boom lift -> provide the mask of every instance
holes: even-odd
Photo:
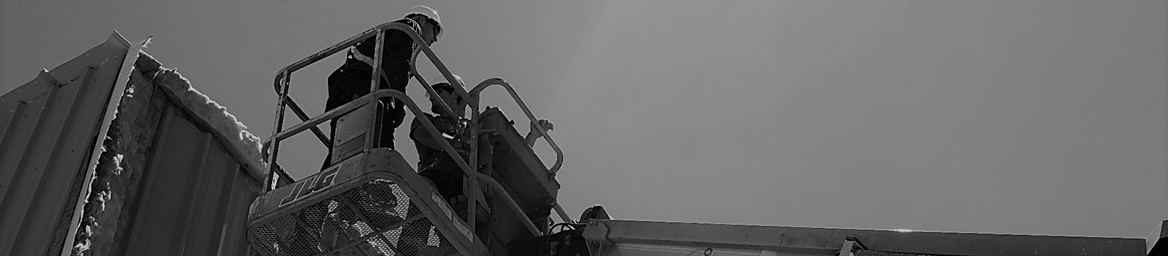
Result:
[[[422,110],[403,92],[387,89],[377,90],[380,79],[372,79],[371,93],[317,116],[309,117],[288,94],[291,76],[293,72],[374,36],[377,41],[373,78],[381,76],[382,43],[388,30],[404,31],[416,42],[423,42],[416,32],[402,24],[384,23],[292,64],[279,71],[274,83],[279,96],[273,135],[263,144],[270,170],[264,188],[270,190],[253,201],[249,214],[248,241],[262,255],[508,255],[506,243],[542,237],[549,231],[550,209],[555,208],[563,220],[572,221],[555,202],[559,186],[554,176],[564,161],[562,152],[542,126],[537,128],[556,153],[557,161],[548,169],[527,146],[510,121],[496,108],[489,107],[480,112],[479,95],[486,88],[496,85],[505,88],[522,109],[529,120],[537,120],[510,85],[498,78],[487,79],[468,91],[457,85],[456,93],[468,100],[471,111],[469,130],[470,156],[461,156],[446,140],[439,140],[445,152],[454,158],[464,175],[466,200],[451,205],[395,151],[377,144],[383,107],[379,99],[390,98],[402,101],[415,116],[423,116]],[[281,141],[309,129],[325,146],[333,148],[332,166],[292,184],[276,187],[277,173],[284,173],[277,163]],[[418,43],[419,49],[451,83],[459,83],[426,44]],[[338,121],[335,136],[330,139],[315,126],[334,118]],[[285,109],[291,109],[303,122],[283,130]],[[431,96],[437,97],[435,90],[411,67],[411,74]],[[428,119],[420,118],[423,127],[433,134],[440,133]],[[450,110],[451,106],[438,101],[442,109]]]
[[[382,107],[381,98],[401,100],[417,117],[423,114],[416,104],[400,90],[377,90],[380,79],[372,79],[371,93],[322,114],[310,118],[288,94],[291,73],[376,35],[377,44],[373,77],[380,77],[381,47],[387,30],[403,31],[419,43],[422,37],[402,24],[384,23],[283,68],[274,79],[279,97],[273,134],[264,144],[269,170],[264,185],[266,192],[252,202],[248,218],[247,238],[253,249],[263,255],[645,255],[1091,255],[1163,255],[1164,247],[1158,240],[1166,235],[1157,229],[1147,241],[1147,248],[1140,239],[929,232],[916,231],[764,226],[613,220],[599,205],[587,209],[576,224],[555,201],[560,186],[555,177],[563,162],[563,153],[542,126],[534,126],[556,152],[556,163],[549,169],[524,142],[510,120],[496,108],[488,107],[480,111],[479,93],[493,84],[505,88],[530,120],[538,120],[510,85],[498,78],[487,79],[466,92],[460,84],[454,90],[470,103],[470,154],[463,157],[445,139],[438,142],[463,171],[465,200],[450,204],[395,151],[377,144]],[[310,130],[325,146],[333,148],[332,166],[299,181],[278,187],[287,177],[277,163],[282,139]],[[425,43],[418,47],[451,83],[459,83]],[[332,119],[338,120],[335,136],[331,139],[315,126]],[[283,130],[285,110],[290,109],[303,122]],[[432,97],[438,94],[412,67],[411,74]],[[437,135],[435,124],[422,117],[423,128]],[[553,208],[564,223],[550,225]],[[450,107],[438,100],[439,107],[449,111]]]

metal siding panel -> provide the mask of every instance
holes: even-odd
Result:
[[[246,240],[247,214],[249,210],[251,202],[260,195],[260,189],[262,184],[250,178],[248,173],[241,166],[236,168],[236,172],[234,180],[232,183],[232,193],[229,194],[229,206],[224,224],[223,232],[220,236],[221,243],[218,255],[251,255],[252,251]]]
[[[102,85],[113,83],[119,67],[112,65],[103,65],[98,68],[88,68],[85,75],[63,86],[56,98],[48,99],[58,103],[54,104],[43,137],[56,140],[46,150],[49,154],[34,154],[31,167],[40,166],[45,172],[36,180],[29,178],[26,182],[37,182],[37,188],[32,200],[37,203],[30,206],[26,211],[43,214],[28,215],[26,222],[39,224],[37,226],[25,225],[19,232],[22,237],[45,238],[44,243],[26,246],[30,253],[46,250],[59,252],[59,247],[46,247],[58,242],[68,231],[68,225],[78,198],[80,177],[84,177],[85,155],[96,140],[97,135],[92,132],[97,129],[102,112],[100,107],[106,103],[108,97],[86,97],[110,91]],[[42,225],[53,225],[46,228]]]
[[[252,180],[239,164],[210,133],[202,131],[172,105],[167,111],[155,147],[155,156],[145,178],[130,237],[124,250],[126,255],[245,255],[250,251],[245,238],[246,217],[251,201],[259,195],[259,184]]]
[[[13,154],[21,157],[16,165],[16,174],[13,178],[13,184],[9,187],[9,191],[33,192],[21,196],[5,193],[3,203],[5,207],[15,207],[21,209],[27,209],[33,201],[40,184],[40,178],[47,171],[42,163],[52,156],[51,151],[61,141],[56,138],[64,127],[61,123],[63,118],[54,113],[54,104],[61,90],[60,87],[50,85],[45,96],[38,100],[38,110],[34,126],[28,126],[27,141],[22,154]],[[17,219],[22,219],[19,214],[27,213],[27,211],[17,213]]]
[[[88,69],[82,79],[61,87],[53,86],[45,101],[47,111],[42,112],[42,123],[34,141],[45,141],[44,144],[33,145],[29,147],[34,154],[29,154],[24,158],[18,175],[31,174],[18,181],[19,185],[13,187],[21,191],[33,191],[24,213],[40,213],[26,215],[24,223],[31,223],[36,225],[23,225],[19,230],[20,237],[18,241],[24,249],[21,255],[30,255],[42,251],[52,243],[52,235],[55,230],[55,225],[59,223],[61,208],[69,201],[67,196],[79,168],[75,160],[80,158],[76,155],[64,154],[63,149],[75,148],[79,134],[70,132],[76,123],[85,123],[84,116],[73,116],[79,114],[83,115],[91,113],[72,111],[88,103],[85,98],[75,99],[87,89],[94,69]],[[20,189],[21,184],[29,189]]]
[[[233,195],[236,193],[246,192],[246,188],[240,189],[237,183],[241,175],[233,174],[228,170],[229,174],[223,176],[224,179],[220,182],[223,186],[220,194],[215,198],[217,203],[222,205],[221,210],[224,214],[217,215],[208,229],[210,233],[208,237],[214,238],[213,245],[206,247],[208,250],[206,254],[224,255],[225,246],[228,242],[229,237],[227,235],[232,218],[231,214],[237,210]],[[227,255],[238,255],[235,252]],[[234,169],[238,171],[237,165]]]
[[[78,181],[86,146],[92,146],[92,140],[100,118],[119,69],[117,63],[125,53],[125,46],[107,41],[46,73],[0,97],[0,107],[3,111],[3,124],[0,142],[0,254],[15,255],[38,255],[55,250],[53,244],[61,245],[59,228],[66,227],[69,203],[77,199],[69,195],[77,190],[73,183]],[[71,81],[62,85],[55,81]]]
[[[13,181],[12,177],[15,175],[16,171],[3,171],[6,170],[15,170],[14,167],[8,167],[6,163],[10,162],[4,159],[8,152],[7,148],[15,146],[18,136],[12,135],[19,131],[19,118],[23,116],[28,104],[22,102],[12,105],[12,109],[7,112],[7,118],[8,122],[5,123],[3,134],[4,138],[0,138],[0,207],[3,207],[3,202],[8,189]],[[0,218],[0,227],[2,227],[2,218]],[[0,237],[4,236],[0,233]]]
[[[259,195],[258,190],[262,185],[252,180],[249,173],[243,166],[237,163],[228,169],[231,173],[230,178],[224,182],[224,197],[216,203],[223,205],[221,217],[216,226],[222,226],[211,236],[220,242],[215,243],[217,248],[213,251],[209,250],[207,254],[226,255],[244,255],[251,249],[246,241],[246,219],[251,201]]]
[[[25,156],[30,153],[29,147],[42,143],[32,143],[32,139],[39,127],[42,113],[45,108],[45,97],[41,96],[26,102],[24,114],[16,121],[17,125],[12,131],[13,141],[2,148],[0,152],[0,170],[6,170],[5,177],[9,177],[11,183],[2,190],[0,190],[0,207],[8,209],[22,209],[20,208],[14,208],[8,198],[9,192],[14,192],[14,188],[20,184],[19,179],[22,174],[19,168],[26,161]],[[17,213],[6,211],[0,214],[0,220],[11,221],[15,221],[6,217]],[[44,94],[49,94],[54,86],[49,85],[44,88]],[[6,226],[0,225],[1,228]]]
[[[28,147],[42,144],[32,142],[41,123],[40,121],[46,102],[43,98],[30,103],[29,110],[20,117],[21,124],[14,133],[14,143],[7,145],[3,153],[5,158],[0,159],[0,170],[5,170],[5,175],[10,182],[4,190],[0,190],[0,209],[8,209],[0,213],[0,230],[6,230],[0,234],[0,252],[9,255],[20,255],[20,249],[16,246],[21,246],[29,241],[29,237],[24,236],[18,232],[26,223],[24,218],[28,212],[27,207],[31,203],[36,187],[26,182],[29,171],[20,168],[28,161],[25,156],[34,152]]]
[[[168,141],[168,137],[176,135],[169,132],[175,125],[170,121],[176,117],[172,106],[164,106],[162,109],[150,147],[153,151],[140,173],[140,182],[134,187],[129,189],[135,189],[134,197],[125,199],[127,203],[123,207],[122,211],[129,216],[125,223],[113,223],[123,225],[118,229],[124,229],[124,235],[118,236],[117,245],[112,245],[110,255],[130,255],[131,247],[139,244],[137,239],[142,237],[140,233],[133,230],[143,225],[144,214],[142,210],[147,208],[146,201],[151,198],[154,189],[151,185],[153,177],[158,175],[150,170],[161,169],[156,166],[162,162],[157,160],[165,155],[159,150],[164,141]]]
[[[200,133],[191,135],[203,138],[201,145],[191,148],[191,152],[199,152],[196,157],[192,156],[193,164],[185,169],[185,173],[177,175],[187,177],[185,184],[189,187],[182,191],[182,198],[172,202],[187,215],[185,219],[175,219],[174,221],[180,223],[176,242],[178,246],[170,249],[178,252],[173,255],[201,255],[197,253],[188,253],[189,250],[196,250],[197,246],[191,242],[199,236],[196,231],[200,225],[200,219],[202,212],[200,208],[205,198],[204,194],[208,185],[207,177],[216,172],[208,165],[210,157],[214,153],[212,149],[214,141],[210,134]],[[193,128],[197,129],[192,123]]]
[[[215,202],[221,205],[220,209],[222,213],[215,226],[222,226],[209,236],[217,240],[216,247],[208,248],[205,254],[228,255],[245,255],[250,248],[246,241],[246,219],[251,201],[259,195],[258,190],[262,185],[251,181],[250,174],[240,165],[232,160],[233,165],[226,169],[222,169],[230,172],[229,178],[223,184],[224,198]]]
[[[161,195],[156,185],[161,182],[155,177],[166,175],[160,171],[160,167],[165,161],[159,159],[167,157],[162,148],[166,142],[172,141],[171,137],[178,136],[172,132],[177,125],[171,120],[177,118],[172,106],[164,109],[156,135],[153,148],[154,152],[146,170],[142,171],[142,181],[139,185],[139,189],[137,201],[130,209],[133,218],[128,224],[127,239],[120,241],[124,244],[114,255],[137,255],[142,253],[135,249],[143,244],[142,240],[150,237],[140,230],[153,224],[148,222],[148,215],[157,213],[151,210],[150,202]],[[162,241],[150,241],[162,243]]]
[[[217,247],[218,240],[213,237],[218,234],[218,223],[222,223],[222,216],[216,213],[223,212],[226,205],[218,201],[225,191],[230,191],[230,184],[223,181],[233,172],[234,160],[221,149],[214,140],[209,140],[204,149],[205,153],[199,179],[199,186],[192,201],[193,205],[191,209],[192,215],[188,220],[187,233],[188,237],[183,239],[187,242],[184,248],[183,255],[211,255]]]
[[[126,249],[127,255],[175,255],[181,248],[181,233],[185,222],[175,220],[184,220],[190,215],[188,207],[194,184],[192,174],[196,174],[202,157],[202,145],[209,138],[201,133],[195,126],[179,115],[175,114],[173,108],[168,108],[169,121],[165,124],[168,128],[162,130],[155,153],[150,169],[146,171],[147,178],[131,232],[129,244]]]
[[[26,104],[22,102],[14,102],[11,107],[7,106],[9,104],[0,104],[0,110],[3,110],[3,114],[0,114],[0,145],[6,145],[7,145],[6,141],[12,138],[9,134],[9,131],[19,123],[13,122],[15,117],[21,115]],[[3,147],[0,146],[0,152],[3,152]],[[1,189],[7,186],[0,186]]]

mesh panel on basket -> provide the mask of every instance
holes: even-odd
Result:
[[[258,244],[252,246],[265,255],[291,256],[308,255],[450,255],[458,252],[433,226],[429,219],[419,216],[421,212],[398,185],[389,180],[377,179],[272,221],[258,225],[248,231]]]

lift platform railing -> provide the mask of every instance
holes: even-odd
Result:
[[[291,127],[286,131],[279,132],[269,139],[269,143],[285,139],[304,131],[311,127],[354,110],[365,105],[374,104],[381,98],[392,98],[401,100],[408,109],[415,115],[424,115],[421,109],[405,94],[399,91],[388,89],[382,89],[361,97],[332,110]],[[484,174],[467,171],[472,170],[467,162],[458,157],[453,157],[456,164],[462,168],[465,175],[477,178],[488,184],[510,208],[518,214],[523,215],[523,210],[505,191],[504,187],[494,179]],[[437,133],[437,128],[429,119],[420,118],[423,127],[433,133]],[[538,236],[543,233],[529,220],[524,219],[524,224],[534,235]],[[458,152],[449,143],[442,141],[443,150],[453,156],[458,156]]]
[[[510,84],[499,78],[490,78],[480,83],[469,92],[477,98],[482,91],[491,86],[496,85],[505,88],[512,98],[523,111],[529,121],[536,125],[530,125],[538,132],[542,135],[541,138],[548,142],[549,146],[555,151],[557,159],[553,166],[548,170],[550,177],[555,177],[562,165],[563,161],[563,155],[562,151],[555,142],[547,131],[542,125],[538,125],[538,120]],[[574,222],[566,213],[558,202],[554,203],[553,207],[563,222],[575,224]],[[479,114],[477,111],[473,114],[472,122],[477,123],[479,120]]]
[[[477,97],[485,88],[496,85],[505,88],[530,121],[534,123],[538,120],[516,92],[511,85],[510,85],[501,78],[490,78],[480,83],[469,92]],[[540,125],[532,125],[542,136],[556,153],[557,159],[555,163],[549,170],[549,174],[554,177],[562,165],[563,159],[563,155],[562,151],[551,137],[545,128]]]
[[[302,112],[288,94],[291,74],[295,71],[314,63],[367,39],[372,36],[376,36],[372,80],[370,87],[371,92],[380,88],[382,74],[381,59],[387,30],[394,30],[403,32],[411,37],[418,47],[414,49],[425,53],[444,76],[454,83],[458,83],[421,37],[408,25],[395,22],[386,22],[364,32],[325,49],[286,67],[277,73],[275,86],[279,97],[277,108],[277,116],[273,126],[273,137],[282,130],[285,107],[289,106],[304,120]],[[263,152],[268,153],[267,159],[269,163],[276,163],[279,147],[279,140],[272,140],[270,146],[266,143]],[[471,104],[472,110],[477,111],[477,101],[460,88],[455,90],[459,94]],[[473,148],[477,147],[477,130],[473,125],[468,128],[471,132],[470,145]],[[436,91],[428,84],[422,81],[422,85],[432,97],[438,97]],[[476,193],[471,193],[468,197],[471,202],[468,206],[472,211],[476,205]],[[274,189],[271,177],[266,177],[264,186],[266,190]],[[472,191],[477,191],[478,185],[476,179],[469,179]],[[440,101],[438,103],[443,110],[450,111],[451,107]],[[417,74],[415,63],[411,61],[410,72]],[[474,215],[470,214],[468,218],[468,223],[475,224]],[[313,134],[324,134],[319,129],[313,126]],[[318,136],[327,147],[330,143],[322,136]],[[470,166],[475,166],[476,158],[471,158]]]
[[[468,129],[469,133],[468,140],[472,156],[477,156],[478,128],[474,118],[478,116],[478,97],[467,92],[459,82],[424,42],[419,34],[407,25],[393,22],[387,22],[341,42],[294,63],[279,71],[275,79],[275,87],[278,97],[277,107],[272,136],[264,143],[263,150],[270,168],[264,184],[265,192],[274,189],[273,175],[276,171],[280,141],[310,128],[326,147],[331,143],[317,125],[352,111],[364,105],[371,104],[382,98],[389,98],[406,106],[416,116],[423,116],[422,112],[410,98],[402,92],[389,89],[379,90],[382,75],[381,59],[386,32],[391,30],[401,31],[408,35],[416,42],[417,48],[414,54],[424,53],[450,83],[455,84],[455,92],[464,98],[471,108],[473,115]],[[376,35],[373,76],[369,94],[310,119],[288,94],[291,74],[298,70],[367,39]],[[479,180],[488,184],[517,215],[523,216],[523,211],[500,184],[489,176],[479,173],[472,167],[476,165],[477,157],[468,157],[469,163],[445,140],[439,140],[440,144],[462,170],[465,176],[476,177],[468,180],[470,191],[481,191],[478,186]],[[467,221],[474,228],[478,193],[467,193],[468,200]],[[416,62],[410,62],[410,73],[432,97],[438,97],[436,92],[416,71]],[[286,108],[290,108],[303,121],[284,131],[283,123]],[[523,217],[522,222],[536,237],[543,234],[530,220]],[[537,128],[556,150],[558,155],[556,170],[562,160],[562,153],[542,128]],[[419,118],[425,129],[433,134],[439,134],[437,128],[426,118]],[[453,112],[451,107],[440,101],[435,101],[443,110]],[[527,107],[518,101],[530,119],[536,120]],[[512,95],[518,99],[509,85],[503,85],[511,91]],[[371,147],[373,143],[366,143],[366,149]]]

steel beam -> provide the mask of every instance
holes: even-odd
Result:
[[[1116,238],[964,233],[851,229],[713,224],[620,220],[593,220],[584,228],[584,236],[589,242],[591,248],[605,247],[609,248],[621,244],[642,244],[707,247],[775,251],[781,253],[825,253],[831,255],[841,250],[850,237],[863,243],[869,250],[915,254],[968,255],[1145,255],[1145,240],[1137,238]]]

